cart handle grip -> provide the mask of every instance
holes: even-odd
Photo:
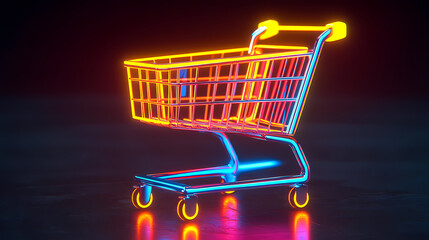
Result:
[[[277,21],[273,20],[268,20],[258,24],[258,28],[267,27],[260,37],[261,40],[267,39],[276,35],[281,31],[324,31],[331,28],[331,32],[325,42],[331,42],[339,40],[345,38],[347,34],[347,28],[345,23],[339,21],[327,24],[324,26],[283,26],[279,25]]]
[[[272,20],[268,20],[258,24],[258,29],[253,32],[251,42],[249,48],[249,54],[251,54],[253,50],[253,46],[256,44],[257,38],[262,40],[270,38],[276,35],[281,31],[326,31],[327,29],[331,29],[331,32],[325,42],[331,42],[335,41],[340,40],[346,37],[347,33],[347,27],[345,23],[339,21],[327,24],[324,26],[285,26],[279,25],[278,21]]]

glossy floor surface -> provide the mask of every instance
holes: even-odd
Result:
[[[296,136],[311,165],[310,200],[308,207],[300,211],[292,209],[287,202],[288,187],[240,191],[232,195],[212,194],[199,196],[200,214],[195,221],[188,223],[181,222],[176,215],[177,194],[155,189],[153,206],[147,211],[135,210],[130,200],[134,175],[222,165],[227,161],[225,152],[217,138],[209,134],[181,131],[144,125],[130,119],[126,98],[86,97],[72,98],[14,99],[1,99],[3,109],[0,126],[2,134],[1,145],[2,158],[0,172],[2,187],[0,199],[0,239],[262,239],[427,239],[429,232],[429,194],[427,137],[429,133],[427,126],[428,116],[422,109],[427,108],[427,102],[340,100],[309,99]],[[243,174],[240,179],[274,176],[297,173],[298,169],[287,146],[259,141],[240,136],[230,136],[241,162],[277,159],[283,163],[279,168]],[[196,182],[217,182],[221,179],[208,179]]]

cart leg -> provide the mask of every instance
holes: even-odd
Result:
[[[180,218],[185,221],[189,221],[195,219],[197,216],[199,211],[198,200],[196,195],[188,195],[184,196],[180,196],[179,199],[180,199],[177,206],[177,213]]]
[[[288,200],[290,205],[295,208],[303,208],[307,205],[309,201],[308,186],[304,184],[300,184],[295,186],[289,191],[288,198]]]
[[[308,202],[307,194],[307,186],[304,184],[308,182],[310,175],[310,170],[309,165],[301,147],[299,145],[292,137],[262,136],[247,135],[250,137],[261,140],[265,140],[284,143],[288,144],[291,148],[300,167],[300,174],[296,175],[264,178],[247,180],[236,181],[227,183],[195,186],[188,186],[186,189],[186,193],[191,194],[203,194],[212,192],[242,190],[264,187],[285,186],[292,187],[294,189],[292,196],[294,200],[296,197],[297,207],[304,206],[304,203]]]
[[[226,135],[227,134],[223,133],[214,132],[215,135],[218,136],[221,141],[222,142],[230,157],[230,160],[228,165],[233,171],[232,173],[223,175],[221,176],[222,180],[222,183],[228,183],[235,182],[237,178],[236,174],[239,167],[239,163],[238,158],[234,149],[229,139]],[[221,193],[225,194],[231,194],[235,192],[236,191],[226,191]]]
[[[308,187],[305,183],[309,181],[310,175],[310,170],[308,162],[301,147],[294,138],[290,137],[282,137],[266,136],[267,140],[279,142],[286,143],[290,146],[301,169],[301,174],[304,178],[302,183],[297,183],[293,185],[289,193],[288,198],[290,205],[295,208],[304,208],[308,204],[309,200]]]
[[[237,172],[239,167],[239,162],[236,154],[226,134],[223,133],[211,132],[215,135],[220,139],[230,157],[228,164],[223,166],[197,169],[177,171],[174,172],[158,173],[146,175],[149,176],[167,180],[175,180],[195,178],[214,177],[221,177],[227,182],[231,182],[235,181]],[[264,167],[271,167],[268,163],[268,165]],[[136,176],[136,178],[140,178],[142,180],[140,176]]]
[[[151,192],[152,191],[152,187],[147,185],[137,184],[137,185],[133,187],[135,188],[133,192],[131,197],[133,205],[137,208],[147,208],[151,205],[153,200],[153,196]]]
[[[302,178],[302,183],[305,183],[309,181],[310,175],[310,170],[308,162],[301,147],[296,141],[294,138],[290,137],[285,137],[269,136],[265,136],[265,139],[271,141],[275,142],[279,142],[288,144],[291,148],[298,163],[301,169],[300,173],[303,177]]]
[[[235,181],[235,176],[237,172],[239,165],[239,163],[238,158],[234,149],[229,139],[226,135],[225,133],[215,132],[213,132],[221,141],[222,142],[230,157],[230,160],[228,166],[230,166],[233,171],[232,174],[230,174],[226,175],[225,181],[227,182],[231,181]]]

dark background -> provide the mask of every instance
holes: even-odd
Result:
[[[339,94],[347,96],[387,98],[423,97],[428,85],[421,70],[426,64],[428,35],[426,30],[428,9],[421,3],[412,1],[401,2],[357,1],[316,1],[294,2],[269,0],[262,2],[240,1],[148,1],[115,2],[69,1],[64,2],[47,1],[7,3],[2,9],[1,24],[2,28],[1,65],[3,80],[1,91],[2,95],[61,95],[98,94],[119,95],[125,93],[124,74],[122,61],[138,57],[247,46],[252,32],[260,21],[275,19],[284,24],[320,25],[340,20],[348,24],[348,36],[345,40],[328,45],[317,73],[323,83],[317,85],[318,93],[328,96]]]
[[[2,191],[0,199],[0,239],[135,239],[137,211],[131,207],[129,197],[133,176],[137,174],[213,166],[225,158],[222,148],[213,136],[144,125],[131,119],[124,60],[143,57],[247,46],[257,23],[269,19],[292,25],[322,25],[335,21],[344,21],[348,27],[347,39],[325,44],[296,137],[303,147],[312,168],[312,179],[310,184],[311,202],[306,210],[311,220],[311,239],[425,239],[429,233],[428,146],[428,84],[426,75],[428,47],[428,10],[423,1],[390,2],[368,1],[267,1],[120,1],[67,1],[7,2],[1,6],[0,107],[1,158],[0,177]],[[289,215],[295,213],[283,204],[287,190],[273,190],[240,191],[236,196],[240,204],[239,227],[231,232],[223,227],[216,207],[218,197],[200,197],[202,211],[196,223],[203,239],[241,239],[282,238],[289,235]],[[265,157],[283,160],[286,168],[260,173],[270,175],[283,174],[283,170],[297,171],[293,161],[282,159],[290,156],[287,148],[237,136],[231,137],[240,159],[256,160]],[[151,212],[155,219],[154,238],[175,239],[184,227],[175,216],[176,197],[161,192],[156,194],[157,204]],[[301,40],[311,44],[316,34],[286,34],[270,40],[275,43],[301,44]]]

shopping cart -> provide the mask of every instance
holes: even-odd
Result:
[[[214,133],[223,143],[230,158],[229,163],[224,166],[135,176],[136,183],[132,196],[132,204],[138,208],[147,208],[153,203],[152,187],[178,192],[180,200],[177,207],[178,216],[184,220],[193,220],[198,214],[199,208],[196,195],[216,192],[231,193],[237,190],[279,186],[290,186],[289,202],[293,207],[302,208],[306,206],[309,200],[307,184],[309,177],[309,166],[302,149],[293,137],[296,130],[323,44],[341,39],[346,36],[346,23],[336,22],[321,26],[280,26],[274,19],[259,23],[258,29],[253,32],[249,47],[129,60],[124,62],[127,70],[132,116],[144,123],[172,128]],[[299,175],[273,177],[237,181],[237,175],[241,169],[257,169],[275,165],[270,162],[255,164],[239,165],[239,161],[230,141],[225,133],[235,133],[258,139],[289,144],[301,169]],[[317,39],[313,49],[297,46],[269,45],[257,44],[258,40],[266,39],[276,35],[280,31],[318,31],[322,32]],[[191,186],[174,181],[202,177],[221,177],[221,183]]]

